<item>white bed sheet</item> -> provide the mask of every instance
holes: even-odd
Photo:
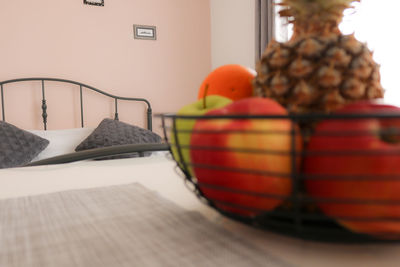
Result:
[[[235,222],[220,215],[212,209],[200,202],[188,189],[184,184],[182,177],[176,171],[176,165],[166,153],[159,153],[151,157],[100,161],[86,161],[57,165],[4,169],[0,170],[0,199],[4,199],[24,196],[50,193],[73,189],[93,188],[103,186],[126,184],[137,182],[152,190],[156,191],[162,196],[189,210],[198,211],[211,221],[245,238],[267,252],[281,258],[295,266],[366,266],[398,266],[400,259],[400,244],[380,244],[358,245],[333,244],[305,241],[257,229]]]
[[[32,162],[44,159],[61,155],[75,152],[75,148],[88,136],[93,132],[95,128],[86,128],[76,128],[60,130],[28,130],[28,131],[41,137],[49,141],[49,145],[37,156],[32,160]]]

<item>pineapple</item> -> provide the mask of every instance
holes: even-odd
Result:
[[[286,44],[275,41],[270,42],[256,67],[257,75],[253,81],[254,95],[268,97],[275,99],[290,111],[296,113],[319,112],[328,113],[337,109],[347,103],[359,100],[368,99],[382,98],[384,91],[380,82],[379,65],[374,62],[371,52],[366,45],[357,41],[354,35],[343,35],[340,31],[338,26],[342,19],[344,10],[351,7],[352,0],[282,0],[281,6],[285,8],[279,12],[281,17],[286,17],[293,26],[294,32],[292,37]]]

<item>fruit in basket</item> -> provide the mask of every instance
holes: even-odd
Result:
[[[354,119],[327,119],[318,124],[313,135],[310,139],[304,160],[305,186],[309,195],[317,200],[317,204],[325,214],[334,218],[341,224],[354,232],[367,234],[382,238],[400,239],[400,233],[400,134],[400,107],[380,104],[369,101],[363,101],[356,103],[352,103],[337,111],[338,114],[371,114],[386,113],[398,115],[399,117],[387,119],[369,117],[365,119],[358,118]]]
[[[264,118],[260,119],[248,117],[246,118],[230,118],[204,119],[196,121],[191,138],[191,157],[193,164],[193,169],[199,186],[205,197],[212,201],[220,210],[235,213],[247,217],[254,216],[273,209],[279,205],[292,193],[292,182],[290,178],[292,165],[292,139],[291,130],[296,128],[289,118]],[[212,115],[244,115],[248,116],[265,115],[274,115],[287,116],[287,111],[273,99],[252,97],[236,101],[222,108],[208,112],[205,116]],[[296,151],[300,151],[302,142],[300,136],[297,131],[294,136]]]
[[[371,52],[365,44],[359,42],[354,35],[343,35],[340,31],[338,26],[342,18],[344,10],[351,7],[351,3],[360,0],[282,0],[280,5],[284,8],[279,12],[281,17],[288,18],[289,22],[293,24],[294,33],[289,41],[285,43],[274,41],[270,42],[256,67],[257,75],[253,82],[254,95],[273,98],[291,112],[301,113],[312,112],[331,112],[344,105],[355,101],[379,98],[383,97],[383,91],[380,81],[379,66],[374,62]]]
[[[171,150],[175,160],[176,160],[181,168],[186,171],[189,175],[194,176],[190,166],[190,152],[189,154],[190,137],[192,133],[192,130],[196,120],[187,118],[176,118],[176,124],[175,129],[172,128],[170,135]],[[209,95],[200,100],[193,103],[185,106],[180,109],[177,113],[177,115],[194,116],[200,116],[213,109],[219,108],[223,107],[232,102],[230,99],[222,96],[214,95]],[[176,128],[176,138],[175,138],[175,130]]]
[[[238,64],[227,64],[229,65],[224,65],[217,68],[210,73],[208,75],[204,80],[201,85],[199,89],[198,95],[198,99],[203,98],[205,89],[208,85],[207,91],[207,95],[219,95],[227,97],[233,100],[238,100],[244,98],[253,96],[252,80],[253,80],[256,74],[254,70]]]

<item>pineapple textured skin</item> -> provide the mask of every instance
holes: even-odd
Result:
[[[271,42],[256,67],[257,75],[253,82],[255,96],[269,97],[276,100],[292,112],[298,112],[302,113],[315,111],[328,112],[332,111],[347,103],[359,100],[382,98],[384,91],[380,82],[379,65],[373,60],[372,53],[365,44],[358,42],[353,35],[341,35],[334,34],[325,36],[309,36],[293,39],[287,43]]]

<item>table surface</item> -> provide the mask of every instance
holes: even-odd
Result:
[[[275,233],[254,228],[227,218],[221,215],[211,208],[199,201],[195,195],[187,188],[173,161],[161,155],[150,158],[101,161],[87,161],[61,165],[6,169],[0,170],[0,199],[32,195],[43,194],[71,189],[88,188],[137,182],[152,190],[156,191],[161,195],[186,209],[197,211],[214,223],[218,224],[251,242],[267,252],[281,258],[295,266],[321,266],[328,267],[332,266],[373,267],[400,266],[400,243],[358,244],[337,244],[307,241]]]

